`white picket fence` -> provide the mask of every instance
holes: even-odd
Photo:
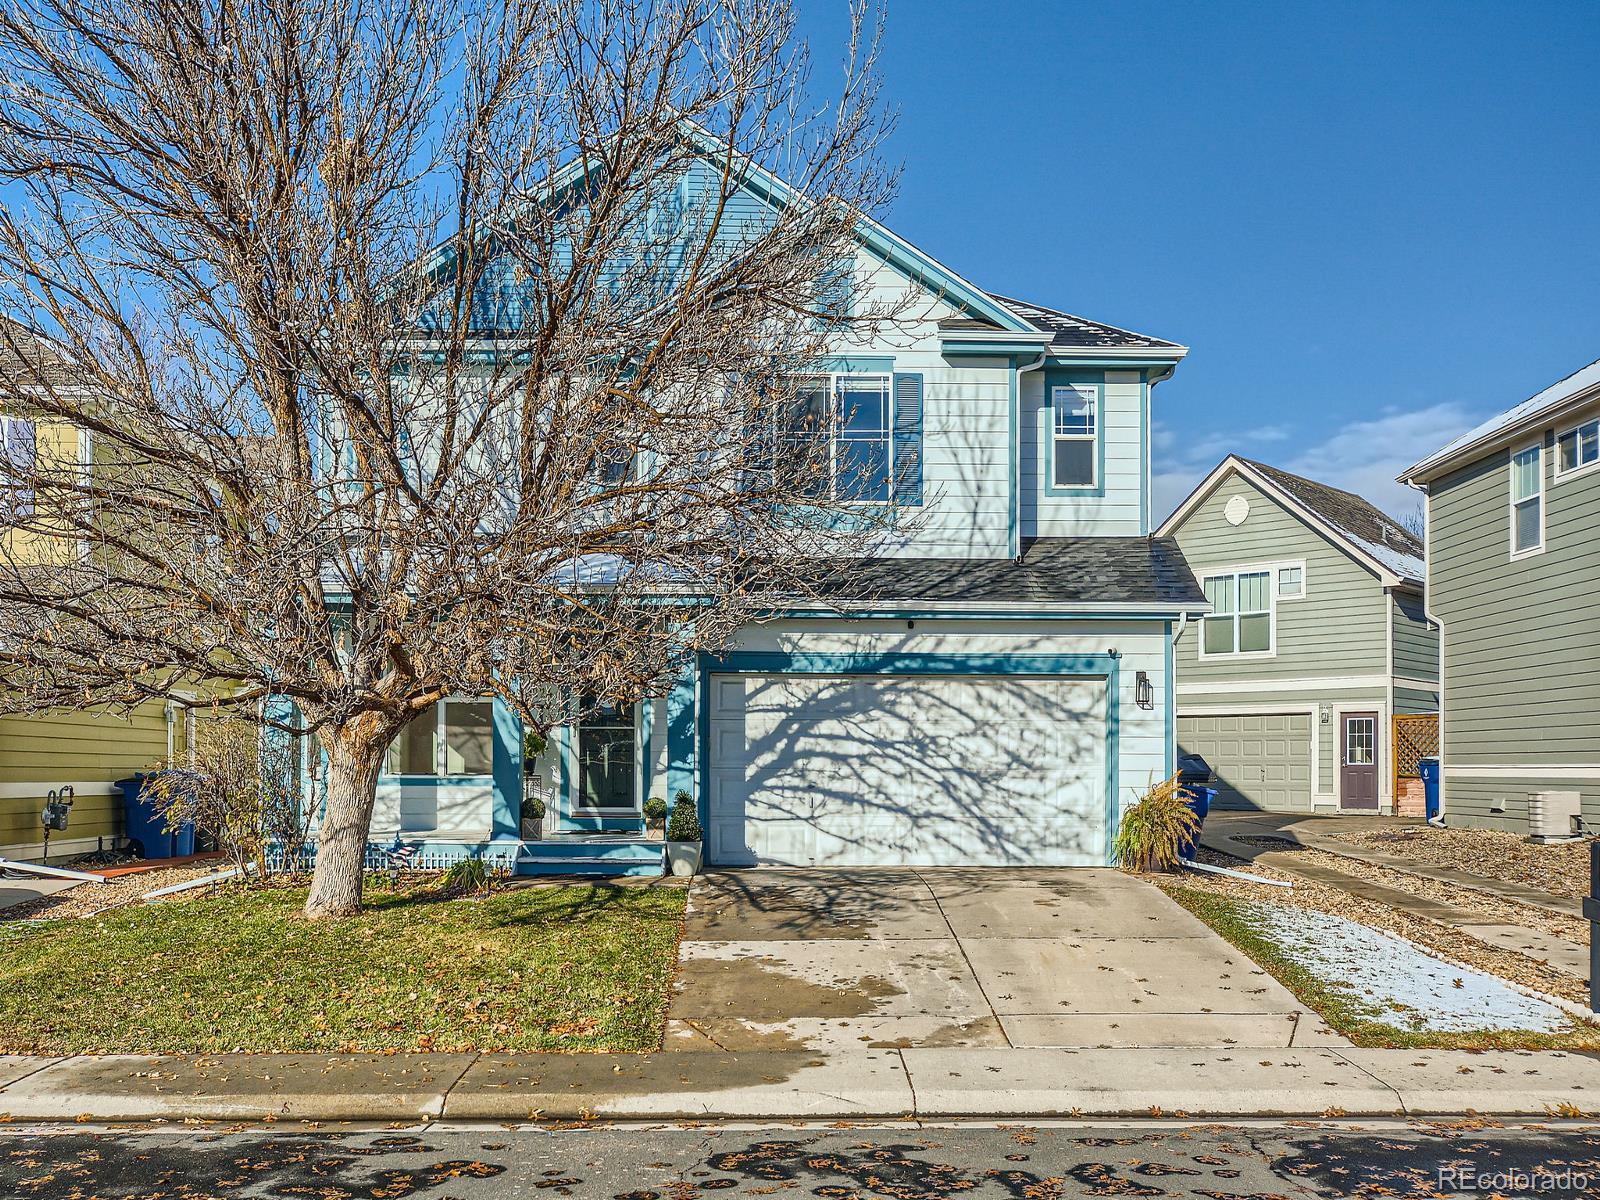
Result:
[[[443,871],[460,862],[473,858],[482,858],[491,869],[511,869],[515,862],[515,850],[486,854],[466,847],[452,846],[406,845],[398,849],[386,844],[368,843],[364,858],[365,870],[377,872],[396,869],[427,871]],[[266,863],[268,873],[309,871],[315,866],[316,848],[313,844],[288,853],[281,846],[267,850]]]

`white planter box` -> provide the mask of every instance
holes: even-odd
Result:
[[[685,842],[669,841],[665,843],[669,873],[674,876],[687,877],[699,874],[703,859],[702,842]]]

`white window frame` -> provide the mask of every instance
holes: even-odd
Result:
[[[1555,437],[1553,471],[1555,481],[1560,482],[1600,468],[1600,454],[1592,461],[1563,469],[1561,461],[1561,444],[1564,437],[1575,436],[1577,446],[1581,452],[1583,430],[1592,430],[1600,442],[1600,415],[1595,415],[1587,420],[1558,431]]]
[[[1062,491],[1092,490],[1100,486],[1100,455],[1098,443],[1101,433],[1102,420],[1101,388],[1093,383],[1057,383],[1050,385],[1050,435],[1047,467],[1050,489]],[[1086,442],[1090,445],[1091,479],[1087,482],[1064,483],[1056,479],[1056,444],[1067,441]],[[1067,396],[1074,402],[1089,401],[1089,431],[1062,433],[1059,428],[1060,414],[1065,411],[1059,400]]]
[[[571,817],[628,819],[638,817],[642,814],[644,775],[644,704],[636,702],[632,705],[633,735],[633,796],[631,808],[598,808],[583,804],[583,784],[581,766],[581,720],[574,720],[571,724],[570,750],[571,756],[569,782],[568,813]]]
[[[1309,591],[1307,566],[1303,560],[1270,564],[1273,575],[1273,592],[1275,602],[1295,603],[1305,599]],[[1286,596],[1282,591],[1282,572],[1286,570],[1298,570],[1300,574],[1300,591]]]
[[[39,459],[39,422],[33,418],[0,413],[0,471],[4,471],[10,463],[10,443],[13,427],[27,427],[32,441],[33,461],[27,469],[37,475]],[[37,496],[35,488],[29,487],[25,507],[13,512],[11,506],[14,501],[12,493],[6,491],[4,506],[0,508],[0,519],[8,519],[13,516],[23,519],[37,516]]]
[[[895,405],[893,372],[878,371],[864,372],[816,372],[803,372],[787,377],[790,384],[826,380],[828,384],[828,497],[831,502],[869,506],[887,506],[895,503]],[[843,438],[840,417],[842,393],[847,383],[858,385],[881,381],[884,400],[885,440],[886,445],[888,494],[885,500],[841,497],[838,490],[839,450]],[[785,432],[779,423],[780,411],[774,407],[772,414],[772,454],[779,453]]]
[[[386,747],[383,776],[388,779],[420,783],[459,779],[476,780],[492,779],[493,772],[495,728],[492,697],[478,697],[452,694],[434,703],[432,710],[434,720],[433,745],[434,771],[430,773],[390,772],[389,767],[395,744]],[[484,773],[447,773],[442,769],[446,765],[447,751],[446,718],[448,706],[454,703],[490,703],[490,770]]]
[[[1508,461],[1508,546],[1510,559],[1514,561],[1543,553],[1546,540],[1546,499],[1544,446],[1541,438],[1511,449]],[[1538,539],[1535,544],[1519,549],[1517,545],[1517,505],[1536,499],[1538,503]],[[1538,486],[1536,492],[1524,497],[1517,496],[1517,459],[1531,451],[1537,456],[1536,478]]]
[[[1199,659],[1203,661],[1255,660],[1276,658],[1278,645],[1277,595],[1278,577],[1277,568],[1281,565],[1300,565],[1272,563],[1212,568],[1203,568],[1198,572],[1203,589],[1206,582],[1213,579],[1232,578],[1234,591],[1234,609],[1231,614],[1233,629],[1233,650],[1224,652],[1208,652],[1206,648],[1206,622],[1216,619],[1209,614],[1201,618],[1197,647]],[[1241,615],[1255,615],[1263,610],[1252,609],[1249,614],[1241,614],[1239,581],[1240,577],[1263,574],[1268,578],[1267,590],[1269,626],[1269,644],[1266,650],[1240,651],[1239,620]]]

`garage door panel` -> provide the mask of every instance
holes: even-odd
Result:
[[[728,864],[762,862],[832,865],[1026,863],[1058,865],[1103,861],[1104,685],[1102,680],[786,675],[714,677],[708,839],[712,860]]]
[[[1311,716],[1305,713],[1283,714],[1217,714],[1179,716],[1178,727],[1179,753],[1199,753],[1213,767],[1219,807],[1252,808],[1273,811],[1309,811],[1311,807]]]

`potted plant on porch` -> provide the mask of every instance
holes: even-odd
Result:
[[[668,818],[666,833],[666,854],[669,874],[676,876],[693,876],[699,872],[703,861],[702,832],[693,797],[686,791],[680,790],[676,795]]]
[[[668,813],[668,806],[666,800],[660,796],[650,796],[644,801],[643,811],[647,833],[652,836],[664,836],[664,830]]]
[[[536,795],[524,795],[521,806],[521,837],[525,840],[542,840],[542,824],[546,809],[544,801]]]

